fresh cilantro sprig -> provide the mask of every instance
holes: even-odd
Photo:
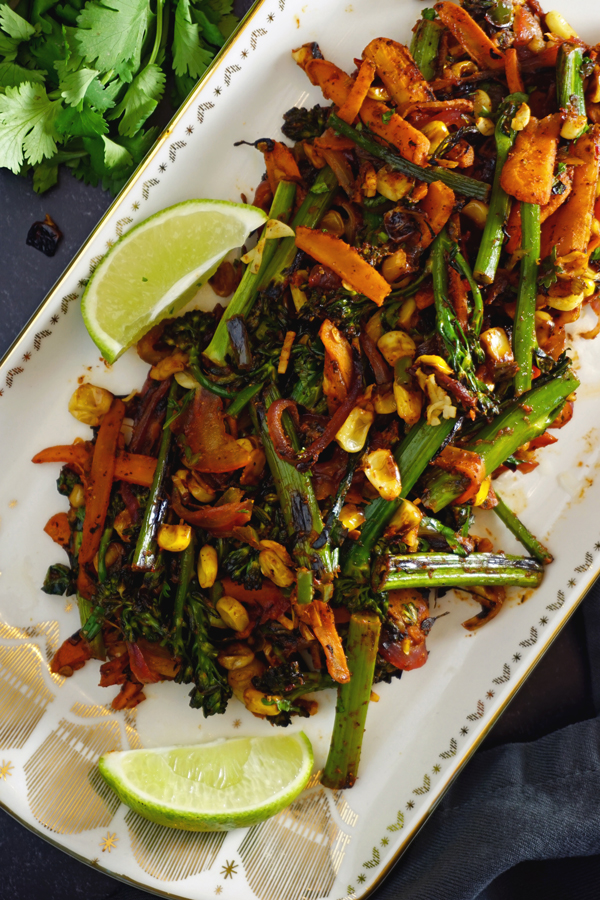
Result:
[[[56,183],[60,165],[66,165],[77,178],[117,193],[154,142],[158,129],[148,121],[163,97],[168,78],[173,84],[172,103],[180,105],[237,24],[230,0],[89,0],[85,4],[80,0],[37,0],[8,5],[0,2],[0,165],[25,176],[32,171],[34,191],[41,193]]]

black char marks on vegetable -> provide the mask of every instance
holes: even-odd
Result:
[[[406,240],[410,237],[418,230],[416,220],[408,213],[399,207],[395,207],[384,214],[383,219],[383,224],[385,231],[390,239],[395,242],[399,243]]]
[[[252,367],[252,356],[249,339],[244,317],[240,315],[236,315],[231,317],[227,322],[227,328],[236,361],[239,368],[244,369],[248,369]]]
[[[44,221],[35,221],[28,232],[26,239],[26,244],[50,257],[55,255],[58,243],[63,234],[47,213]]]

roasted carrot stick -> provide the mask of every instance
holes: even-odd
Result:
[[[391,287],[379,272],[361,257],[357,250],[332,234],[305,227],[300,225],[296,230],[296,246],[333,271],[355,290],[363,294],[380,306],[391,291]]]
[[[422,231],[421,246],[425,248],[431,244],[435,236],[440,233],[452,213],[455,202],[455,195],[453,190],[438,180],[430,184],[428,192],[419,205],[420,210],[426,214],[426,224]]]
[[[268,150],[264,152],[265,163],[270,187],[274,195],[280,181],[296,182],[300,182],[302,177],[295,159],[291,151],[285,144],[274,141],[272,150]]]
[[[502,170],[500,184],[505,192],[520,201],[543,206],[550,203],[558,141],[562,119],[560,113],[548,116],[540,121],[532,116],[526,128],[519,132]]]
[[[407,47],[387,38],[376,38],[368,44],[363,53],[364,58],[372,61],[377,68],[377,73],[383,82],[395,104],[404,104],[414,102],[435,100],[435,96],[424,79],[411,54]]]
[[[338,116],[351,125],[359,113],[371,85],[375,76],[376,68],[375,63],[369,59],[365,59],[362,63],[355,81],[344,103],[339,109]]]
[[[450,2],[437,3],[434,8],[443,24],[447,27],[469,55],[482,69],[490,69],[494,70],[503,69],[505,65],[504,56],[466,10]]]
[[[562,193],[558,193],[552,194],[549,203],[540,208],[540,223],[545,222],[566,201],[570,194],[572,189],[572,169],[567,168],[559,177],[565,189]],[[521,220],[520,203],[514,203],[511,208],[510,214],[506,224],[506,229],[509,239],[505,247],[507,253],[512,254],[516,252],[520,247],[521,239]]]
[[[114,475],[117,443],[125,412],[125,404],[115,397],[100,426],[93,454],[89,482],[86,499],[86,510],[79,559],[80,567],[92,561],[99,547],[109,502]]]
[[[71,445],[58,445],[41,451],[32,458],[33,463],[56,462],[66,464],[80,475],[85,483],[88,477],[91,459],[90,445],[84,442]],[[156,459],[149,456],[122,451],[117,454],[115,461],[114,479],[147,487],[151,486],[156,465]]]
[[[523,93],[525,90],[520,70],[520,66],[516,49],[511,47],[505,51],[505,64],[507,81],[509,93]]]

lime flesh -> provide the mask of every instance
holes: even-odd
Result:
[[[136,226],[119,240],[97,266],[82,297],[82,315],[89,333],[107,361],[112,362],[126,349],[163,318],[171,316],[190,300],[197,290],[213,273],[224,256],[231,250],[243,245],[252,231],[264,224],[268,216],[261,210],[247,205],[211,200],[190,200],[165,209]]]
[[[307,737],[301,732],[297,734],[223,740],[201,745],[115,752],[104,755],[99,762],[99,771],[123,802],[144,817],[159,824],[190,831],[220,831],[253,825],[275,814],[291,803],[307,784],[313,765],[312,747]]]

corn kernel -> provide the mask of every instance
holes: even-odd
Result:
[[[125,508],[115,517],[113,525],[121,540],[127,543],[131,541],[131,534],[126,533],[132,525],[132,521],[131,516],[127,508]]]
[[[225,624],[230,628],[239,632],[243,631],[249,626],[249,618],[246,610],[242,604],[236,599],[228,595],[224,595],[217,601],[216,608],[219,615]]]
[[[292,294],[292,298],[297,312],[299,312],[303,305],[307,302],[307,298],[306,293],[295,285],[290,285],[290,289]]]
[[[529,51],[536,54],[542,52],[546,47],[545,41],[540,35],[535,35],[529,42],[526,46]]]
[[[82,484],[75,484],[69,496],[69,502],[71,506],[75,508],[79,508],[85,505],[86,499],[85,495],[85,491]]]
[[[600,236],[600,222],[597,218],[593,218],[592,222],[591,231],[592,235],[597,236],[595,237]]]
[[[166,525],[164,524],[160,526],[157,536],[157,543],[164,550],[172,552],[181,552],[189,546],[192,534],[192,529],[190,525]]]
[[[478,70],[474,62],[463,60],[452,65],[450,68],[454,75],[458,78],[466,77],[473,74]]]
[[[197,576],[201,588],[205,589],[213,586],[217,577],[218,567],[218,558],[216,549],[212,546],[207,544],[201,548],[197,563]]]
[[[453,374],[453,370],[443,358],[437,355],[423,355],[414,361],[415,366],[422,364],[432,366],[442,373],[449,375]]]
[[[375,418],[374,413],[370,410],[359,407],[355,407],[350,413],[336,435],[336,442],[347,452],[357,452],[364,447],[369,429]]]
[[[266,716],[274,716],[279,714],[279,709],[275,701],[283,699],[277,695],[267,695],[253,687],[249,687],[244,691],[243,698],[243,702],[247,709],[255,715]]]
[[[371,86],[367,92],[367,96],[371,99],[386,102],[391,99],[390,94],[384,86]]]
[[[398,416],[410,426],[415,424],[420,418],[422,407],[422,395],[420,391],[408,389],[404,385],[394,382],[393,390]]]
[[[463,208],[461,212],[477,225],[482,230],[484,229],[489,211],[489,206],[484,202],[476,200],[470,200]]]
[[[192,495],[198,502],[205,503],[211,502],[216,497],[216,491],[210,487],[202,477],[197,472],[187,472],[186,484],[187,488]]]
[[[561,129],[560,136],[568,140],[573,140],[578,138],[587,124],[587,119],[586,115],[574,115],[567,118]]]
[[[553,309],[556,309],[562,311],[571,311],[582,303],[585,295],[583,286],[582,289],[563,296],[552,296],[550,293],[547,297],[547,305]]]
[[[473,104],[473,111],[476,118],[489,116],[492,111],[492,102],[488,93],[482,90],[477,90],[472,94]]]
[[[558,11],[553,10],[545,14],[545,18],[546,22],[546,26],[551,33],[567,41],[579,37],[575,31]]]
[[[505,330],[500,327],[494,327],[487,330],[481,334],[480,341],[487,355],[495,362],[512,362],[514,359],[512,348]]]
[[[486,499],[489,493],[490,488],[491,484],[491,476],[489,476],[484,479],[477,492],[473,501],[473,505],[476,507],[480,506]]]
[[[494,134],[495,128],[494,122],[490,118],[479,116],[476,120],[475,124],[478,131],[484,136],[490,136]]]
[[[109,391],[91,384],[86,383],[79,386],[71,396],[68,407],[70,413],[79,421],[92,427],[98,427],[112,404],[113,394]]]
[[[217,659],[220,665],[229,671],[239,669],[248,665],[254,660],[255,656],[254,652],[245,643],[236,641],[228,644],[219,652]]]
[[[285,564],[279,554],[271,549],[266,549],[260,551],[258,559],[261,570],[264,576],[272,581],[279,587],[290,587],[295,581],[295,576]]]
[[[236,439],[236,443],[243,449],[250,453],[253,451],[254,447],[251,440],[244,438]]]
[[[374,404],[375,412],[379,414],[385,415],[393,413],[397,410],[395,398],[392,390],[387,390],[384,392],[379,390],[374,397]]]
[[[403,500],[402,504],[390,521],[386,531],[386,535],[399,535],[407,546],[409,552],[415,552],[418,548],[418,533],[423,514],[416,505],[407,500]]]
[[[511,122],[512,129],[516,131],[522,131],[530,121],[531,113],[530,107],[526,103],[522,103],[516,113]]]
[[[121,545],[116,542],[111,542],[107,548],[105,553],[104,562],[106,569],[110,568],[117,560],[121,554]]]
[[[415,182],[414,178],[409,177],[400,172],[391,169],[387,166],[383,166],[377,173],[377,191],[390,201],[397,202],[411,192]]]
[[[405,331],[395,330],[383,334],[376,344],[378,348],[390,366],[393,366],[397,360],[407,356],[414,357],[416,351],[416,347],[415,343]]]
[[[265,669],[265,665],[262,661],[255,657],[251,662],[242,667],[229,670],[227,678],[228,683],[237,699],[243,702],[243,696],[244,692],[247,688],[252,686],[252,678],[262,675]]]
[[[409,637],[407,637],[402,640],[401,644],[401,648],[402,652],[406,655],[408,655],[411,649],[411,642]]]
[[[399,469],[389,449],[379,449],[367,454],[363,462],[363,468],[367,478],[383,499],[388,500],[396,500],[400,494],[402,486]]]
[[[417,308],[414,297],[411,297],[405,300],[400,309],[398,317],[398,325],[405,329],[410,328],[411,321]]]
[[[595,292],[597,287],[596,283],[593,279],[589,278],[583,278],[584,288],[584,297],[588,297],[592,296]]]
[[[388,283],[392,284],[408,272],[409,265],[406,253],[404,249],[400,248],[392,254],[384,259],[381,270],[383,276]]]
[[[339,515],[339,519],[343,526],[349,530],[353,530],[359,527],[365,522],[365,516],[362,510],[358,507],[352,504],[345,504],[342,508]]]
[[[429,155],[433,154],[444,140],[449,137],[449,131],[447,126],[442,121],[432,121],[423,126],[420,130],[430,141]]]
[[[376,344],[383,333],[383,328],[381,322],[381,310],[379,310],[374,315],[369,318],[365,328],[366,332],[373,342]]]

